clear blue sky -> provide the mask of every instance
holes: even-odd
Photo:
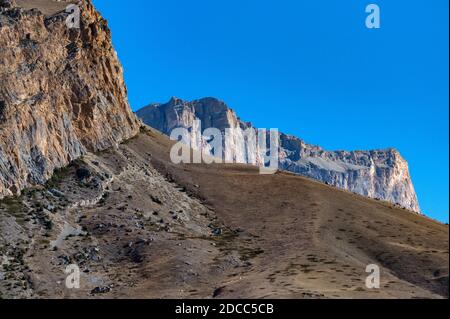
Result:
[[[447,222],[449,209],[448,60],[448,0],[377,0],[359,1],[326,0],[320,1],[284,0],[129,0],[125,1],[93,0],[97,7],[109,22],[117,52],[124,67],[130,102],[134,111],[151,102],[166,102],[172,95],[188,100],[209,96],[220,98],[232,107],[242,119],[253,122],[257,127],[274,127],[331,150],[377,149],[391,147],[396,147],[409,162],[412,176],[422,209],[428,216]],[[370,30],[365,27],[365,5],[375,3],[381,7],[381,30]]]

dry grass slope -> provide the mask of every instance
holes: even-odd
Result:
[[[68,4],[75,3],[79,1],[73,0],[64,0],[60,1],[52,0],[16,0],[16,3],[21,7],[25,9],[39,9],[43,14],[48,15],[52,15],[65,10]]]
[[[180,167],[170,164],[168,153],[170,142],[156,133],[149,133],[151,147],[138,144],[150,142],[140,138],[135,141],[136,145],[151,150],[153,156],[153,165],[196,194],[215,211],[219,219],[233,229],[243,229],[245,234],[251,238],[252,250],[262,252],[255,255],[246,276],[238,275],[239,280],[229,285],[224,290],[228,297],[239,297],[243,294],[252,297],[303,297],[311,293],[315,296],[334,297],[402,297],[406,298],[448,296],[448,226],[391,205],[339,190],[308,179],[284,172],[271,176],[260,176],[255,168],[243,165],[187,165]],[[365,290],[366,265],[374,263],[382,267],[382,290]]]

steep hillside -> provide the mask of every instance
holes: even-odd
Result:
[[[4,200],[0,204],[0,250],[4,261],[0,276],[0,292],[3,297],[130,298],[412,298],[436,298],[448,296],[448,227],[386,203],[368,199],[290,173],[262,176],[255,167],[244,165],[174,165],[168,160],[171,140],[150,129],[117,147],[100,153],[90,153],[56,175],[46,186],[26,191],[20,198]],[[82,269],[81,289],[65,289],[65,266],[75,263]],[[365,287],[366,267],[369,263],[381,266],[381,288],[370,290]]]

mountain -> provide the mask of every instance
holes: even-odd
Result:
[[[391,205],[354,194],[287,172],[280,172],[274,175],[260,175],[256,166],[241,164],[172,164],[169,155],[173,142],[155,130],[147,128],[133,138],[103,152],[89,153],[57,173],[46,185],[25,190],[21,196],[0,201],[0,259],[4,261],[0,273],[0,298],[301,298],[448,298],[448,226]],[[370,264],[379,265],[381,273],[381,289],[367,289],[366,284],[366,267]],[[80,289],[67,289],[65,268],[75,263],[81,271]]]
[[[96,11],[90,1],[80,1],[81,17],[80,29],[69,29],[65,21],[69,15],[63,11],[67,3],[48,0],[40,1],[18,1],[32,7],[35,2],[41,6],[43,11],[52,11],[54,15],[46,15],[37,9],[24,9],[12,0],[0,0],[0,197],[19,194],[22,189],[34,185],[42,184],[52,176],[54,170],[65,166],[88,151],[99,151],[110,147],[125,139],[132,137],[138,132],[140,124],[130,109],[122,75],[122,68],[112,46],[110,32],[106,22]]]
[[[48,0],[0,0],[0,191],[5,197],[0,200],[0,299],[34,298],[96,299],[173,298],[448,298],[448,261],[449,231],[448,226],[390,204],[341,190],[283,170],[271,175],[260,175],[257,166],[245,164],[174,164],[170,159],[170,152],[175,142],[156,130],[141,123],[132,112],[128,104],[120,65],[113,50],[106,22],[94,9],[90,0],[78,1],[82,14],[80,29],[68,29],[65,24],[68,14],[63,12],[67,2]],[[380,289],[366,288],[367,266],[375,263],[381,269]],[[237,119],[230,109],[224,118],[220,102],[214,102],[218,112],[210,115],[211,125],[223,125]],[[70,286],[75,275],[79,269],[79,287]]]
[[[411,179],[407,163],[396,149],[365,151],[327,151],[318,146],[314,146],[306,143],[297,137],[280,133],[280,145],[279,168],[315,179],[333,186],[372,198],[388,201],[418,213],[420,209],[416,194]],[[137,114],[146,124],[155,128],[168,136],[174,128],[183,127],[192,130],[196,126],[195,120],[200,121],[202,130],[212,127],[219,128],[222,132],[227,128],[254,129],[251,123],[244,122],[237,117],[236,113],[223,102],[214,98],[206,98],[189,102],[174,97],[166,104],[153,104],[139,110]],[[251,159],[245,151],[238,152],[235,158],[237,163],[252,163]]]

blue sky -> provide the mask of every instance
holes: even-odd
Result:
[[[344,149],[349,150],[396,147],[409,162],[412,177],[423,211],[432,218],[448,223],[449,197],[448,49],[448,0],[372,0],[368,1],[236,0],[217,1],[205,0],[129,0],[125,1],[93,0],[97,7],[108,21],[113,33],[114,44],[124,67],[130,102],[134,111],[152,102],[166,102],[172,95],[188,100],[209,96],[220,98],[236,111],[240,117],[262,128],[274,127],[330,150]],[[365,5],[376,2],[381,9],[381,29],[370,30],[365,27]]]

